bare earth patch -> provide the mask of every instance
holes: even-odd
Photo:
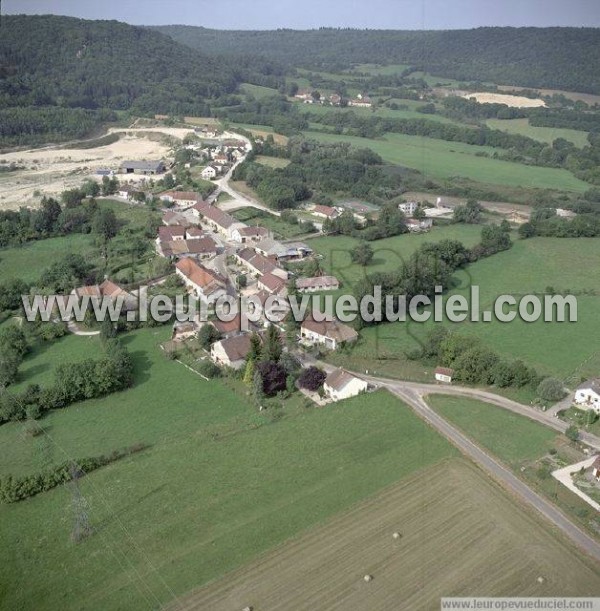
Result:
[[[177,601],[172,607],[180,611],[192,609],[222,611],[247,607],[268,611],[329,609],[334,610],[426,610],[438,608],[441,596],[595,596],[600,590],[600,571],[597,565],[580,554],[543,523],[541,518],[528,513],[471,464],[461,459],[451,459],[425,470],[360,504],[348,512],[263,556],[251,564]]]
[[[123,133],[122,137],[114,144],[88,149],[66,149],[64,144],[60,145],[7,153],[0,155],[0,162],[7,164],[13,163],[25,169],[0,174],[0,209],[17,209],[22,206],[36,206],[43,194],[56,195],[67,189],[79,186],[87,178],[100,178],[94,173],[101,168],[117,170],[122,160],[165,159],[171,156],[171,148],[168,139],[182,139],[191,129],[165,128],[129,129],[112,129],[107,133]]]
[[[506,104],[507,106],[521,108],[545,107],[546,103],[541,99],[532,99],[527,97],[521,96],[502,94],[489,93],[485,92],[481,93],[476,92],[463,95],[464,98],[469,99],[474,99],[478,102],[484,104],[488,103],[501,104]]]

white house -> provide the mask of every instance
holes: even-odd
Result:
[[[343,344],[353,342],[358,339],[358,334],[354,329],[336,320],[330,322],[326,321],[318,322],[309,317],[302,323],[300,331],[301,339],[310,344],[319,344],[324,345],[327,349],[334,350]]]
[[[178,206],[183,207],[191,207],[203,201],[201,195],[195,192],[171,191],[167,191],[159,196],[160,200],[166,202],[173,203]]]
[[[216,168],[212,166],[207,166],[207,167],[203,169],[201,173],[201,177],[205,180],[210,180],[216,178],[218,172]]]
[[[415,233],[426,232],[432,229],[433,223],[433,219],[429,218],[419,220],[413,219],[408,219],[406,223],[409,232]]]
[[[333,276],[319,276],[321,277],[305,278],[300,278],[296,280],[296,287],[299,292],[311,292],[333,290],[339,290],[340,284],[337,278]]]
[[[211,358],[217,365],[230,367],[234,369],[241,369],[245,364],[245,359],[251,348],[250,334],[240,334],[231,336],[213,344],[211,347]]]
[[[595,412],[600,414],[600,378],[595,378],[580,385],[576,390],[574,400],[578,408],[585,410],[592,410]]]
[[[266,228],[258,226],[253,226],[243,227],[244,226],[234,229],[231,233],[231,240],[244,244],[250,242],[259,242],[268,238],[269,236],[269,232]]]
[[[398,205],[398,209],[403,212],[407,216],[412,217],[417,209],[418,207],[418,203],[414,201],[410,201],[408,202],[403,202]]]
[[[454,370],[450,368],[438,367],[435,371],[435,380],[441,382],[451,384],[454,373]]]
[[[318,204],[313,207],[311,211],[313,215],[321,218],[332,219],[336,218],[340,213],[336,208],[324,205]]]
[[[368,382],[358,378],[342,369],[337,369],[328,375],[324,383],[324,391],[334,401],[345,399],[356,396],[362,392],[366,392],[368,388]]]

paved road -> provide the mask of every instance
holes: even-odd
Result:
[[[498,482],[528,505],[534,508],[575,543],[581,549],[596,560],[600,561],[600,544],[577,526],[555,506],[532,490],[509,470],[476,445],[429,407],[420,393],[418,388],[403,386],[399,382],[381,383],[380,384],[413,408],[417,414],[453,443],[458,449],[486,471]],[[441,390],[436,387],[436,393]]]
[[[280,216],[281,213],[273,210],[262,204],[253,198],[238,192],[231,187],[230,182],[234,170],[247,158],[244,156],[237,161],[223,177],[217,180],[213,181],[218,187],[211,195],[207,201],[214,204],[221,193],[227,193],[232,199],[219,205],[219,208],[225,211],[246,207],[252,207],[269,213],[275,216]],[[226,132],[222,138],[233,138],[241,140],[252,146],[251,142],[246,138],[238,134]]]
[[[385,388],[408,404],[417,414],[451,442],[462,452],[487,472],[499,483],[526,504],[535,509],[568,537],[581,549],[596,560],[600,561],[600,543],[583,531],[549,501],[539,495],[510,471],[429,407],[424,398],[427,394],[445,394],[470,397],[490,403],[537,421],[560,432],[564,432],[567,427],[565,423],[543,412],[487,391],[465,387],[415,383],[370,376],[356,373],[356,375],[380,387]],[[317,365],[329,372],[336,368],[328,364],[318,361],[305,354],[300,360],[306,365]],[[600,448],[600,439],[588,433],[582,433],[580,438],[592,447]]]

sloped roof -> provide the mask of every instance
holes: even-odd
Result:
[[[296,280],[296,285],[298,289],[302,289],[323,287],[325,288],[336,287],[340,284],[337,278],[333,276],[322,276],[320,277],[304,278],[300,278]]]
[[[350,383],[354,380],[359,378],[340,368],[338,368],[329,374],[326,379],[325,384],[334,390],[339,391],[343,389],[346,385]]]
[[[173,241],[177,237],[185,238],[186,232],[186,228],[180,225],[170,225],[168,226],[160,226],[158,229],[159,239],[162,241]]]
[[[223,279],[216,273],[197,263],[192,258],[182,258],[176,265],[177,269],[184,275],[194,284],[202,289],[205,294],[209,294],[226,285]]]
[[[600,395],[600,378],[593,378],[578,386],[576,390],[591,390],[599,395]]]
[[[280,277],[275,275],[271,273],[266,273],[259,279],[259,283],[263,285],[272,293],[276,293],[282,290],[286,285],[286,281]]]
[[[222,348],[231,362],[233,362],[245,359],[251,348],[250,334],[240,334],[242,335],[237,335],[224,339],[219,342]]]
[[[317,322],[311,316],[302,323],[301,327],[313,332],[323,337],[334,340],[338,342],[355,341],[358,337],[357,332],[351,327],[336,320],[332,321],[325,321]]]

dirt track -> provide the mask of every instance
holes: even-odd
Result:
[[[172,604],[171,609],[225,611],[251,606],[255,611],[350,610],[438,609],[440,596],[470,595],[503,596],[599,595],[600,591],[600,569],[582,558],[559,536],[545,528],[487,479],[484,474],[462,459],[451,459],[418,474],[386,490],[344,514],[263,556],[253,563]],[[367,573],[374,577],[369,584],[362,579]],[[402,535],[398,541],[391,536],[396,530]]]

